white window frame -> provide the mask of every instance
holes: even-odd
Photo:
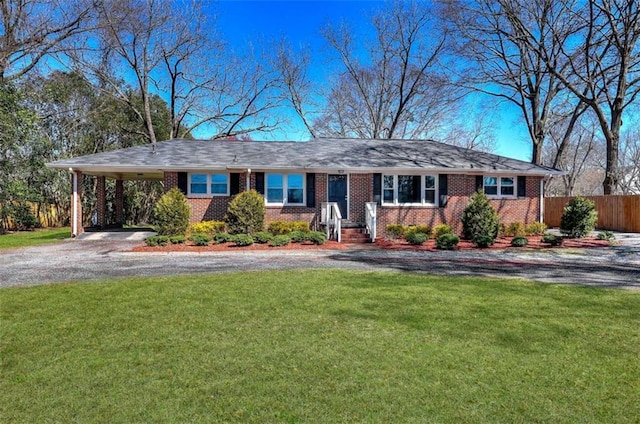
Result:
[[[199,172],[195,171],[188,173],[187,190],[187,196],[194,197],[219,197],[230,196],[230,174],[225,172]],[[192,179],[192,175],[206,175],[206,193],[192,193],[191,190]],[[226,191],[224,194],[220,193],[212,193],[211,188],[213,175],[226,175]]]
[[[265,204],[268,206],[306,206],[306,173],[302,172],[281,173],[275,172],[271,172],[269,173],[265,173],[264,184],[264,192]],[[298,175],[302,176],[302,203],[292,203],[288,201],[288,179],[290,175]],[[282,175],[283,202],[268,202],[268,192],[269,188],[268,184],[269,176],[272,175]]]
[[[483,192],[487,197],[495,199],[502,198],[512,199],[513,198],[517,198],[518,187],[517,176],[505,175],[482,175],[483,188]],[[497,194],[486,194],[485,189],[485,178],[496,178],[497,182]],[[511,178],[513,181],[513,195],[502,195],[502,178]]]
[[[402,174],[383,174],[381,178],[381,202],[382,206],[410,206],[433,207],[439,207],[439,174]],[[418,203],[414,202],[410,203],[399,203],[398,198],[399,193],[398,186],[398,177],[401,176],[407,175],[421,178],[420,191],[421,201]],[[426,176],[432,176],[435,180],[435,203],[427,203],[425,195],[426,189]],[[384,182],[385,176],[393,176],[393,202],[386,202],[384,199],[384,190],[385,192]]]

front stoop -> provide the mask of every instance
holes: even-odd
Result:
[[[371,243],[370,235],[366,233],[366,228],[363,226],[349,226],[342,228],[341,239],[342,243],[355,244],[360,244]]]

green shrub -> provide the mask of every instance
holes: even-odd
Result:
[[[290,227],[291,231],[297,231],[305,233],[309,233],[310,232],[309,223],[308,223],[304,221],[293,221],[291,222],[290,223]]]
[[[606,231],[602,231],[597,234],[597,239],[600,240],[607,240],[605,241],[611,242],[615,240],[615,236],[613,232],[612,231],[604,230]]]
[[[264,244],[270,241],[273,237],[273,235],[267,232],[261,231],[263,232],[258,232],[254,234],[253,235],[254,242],[261,244]]]
[[[542,243],[551,245],[552,246],[558,246],[562,244],[563,240],[564,239],[560,236],[555,235],[551,234],[544,234],[541,240]]]
[[[530,235],[542,236],[547,230],[547,226],[545,223],[539,222],[534,222],[527,225],[526,224],[525,231],[525,235],[532,236]]]
[[[176,188],[174,188],[165,193],[155,205],[153,216],[153,222],[159,235],[173,236],[185,234],[189,225],[190,209],[184,194]]]
[[[313,231],[308,234],[307,239],[311,242],[316,245],[321,245],[325,243],[326,241],[326,234],[323,232],[317,231]]]
[[[458,236],[454,234],[450,233],[446,233],[439,236],[436,240],[436,248],[444,250],[451,250],[456,247],[460,240]]]
[[[198,233],[207,234],[212,236],[216,233],[225,232],[226,227],[226,223],[221,221],[202,221],[204,222],[195,223],[190,226],[190,233]]]
[[[424,244],[427,240],[429,236],[425,233],[421,232],[413,232],[409,231],[405,236],[408,243],[412,245],[420,245]]]
[[[214,234],[213,239],[216,244],[220,244],[224,243],[231,242],[233,237],[231,234],[222,232],[224,233],[218,233]]]
[[[288,245],[291,241],[290,237],[287,235],[276,235],[278,236],[274,236],[272,240],[270,240],[269,244],[276,247]]]
[[[566,207],[564,208],[562,218],[561,216],[560,230],[563,235],[572,238],[578,238],[585,237],[589,232],[594,230],[597,219],[597,214],[594,202],[582,197],[577,197],[570,200]]]
[[[494,244],[495,239],[493,237],[485,235],[480,235],[473,238],[472,242],[476,247],[481,248],[486,248]]]
[[[39,222],[35,215],[33,213],[31,208],[28,204],[24,203],[19,203],[12,206],[9,209],[12,220],[16,230],[21,231],[26,230],[30,230],[38,226]]]
[[[297,243],[302,243],[306,241],[307,239],[308,234],[307,232],[297,231],[297,230],[290,233],[289,232],[289,236],[292,242]]]
[[[233,243],[237,246],[248,246],[253,244],[254,240],[250,235],[246,234],[236,234],[238,235],[234,235],[232,239]]]
[[[386,233],[387,237],[394,239],[397,239],[403,237],[407,229],[407,227],[401,224],[388,224],[386,228]]]
[[[509,224],[504,227],[503,234],[508,237],[523,236],[525,235],[525,228],[523,224],[519,222],[515,222]]]
[[[309,223],[302,221],[274,221],[269,223],[267,228],[268,232],[274,235],[283,235],[288,234],[295,231],[306,233],[310,232]]]
[[[433,228],[432,233],[434,239],[438,239],[441,235],[446,234],[453,234],[453,230],[451,226],[447,224],[438,224]]]
[[[155,247],[158,246],[157,236],[152,236],[148,237],[144,240],[146,245],[151,247]]]
[[[186,241],[186,237],[184,235],[181,235],[177,236],[171,236],[169,240],[171,244],[182,244]]]
[[[225,218],[227,224],[228,232],[232,234],[252,234],[263,230],[266,211],[264,197],[254,190],[248,190],[240,193],[233,198],[229,204]]]
[[[465,208],[463,212],[462,222],[463,226],[463,234],[466,239],[471,240],[478,236],[487,236],[491,237],[495,240],[498,234],[499,226],[498,215],[491,205],[487,196],[483,193],[479,191],[472,195],[469,203]]]
[[[145,242],[147,246],[165,246],[169,244],[170,238],[167,236],[159,235],[155,235],[157,236],[151,236],[145,239]]]
[[[289,222],[285,221],[274,221],[269,223],[267,229],[268,232],[275,236],[289,234],[291,231],[291,227]]]
[[[208,246],[212,239],[209,235],[205,234],[197,233],[191,235],[190,240],[197,246]]]
[[[412,244],[409,240],[410,237],[415,240],[418,241],[412,236],[415,234],[423,234],[427,237],[425,237],[425,241],[428,239],[431,232],[431,230],[428,226],[424,225],[414,225],[407,227],[404,237],[410,244]],[[418,243],[421,244],[423,243]]]
[[[523,247],[527,245],[528,245],[528,240],[526,237],[522,236],[515,236],[511,241],[511,246],[516,247]]]

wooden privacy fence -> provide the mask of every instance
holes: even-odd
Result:
[[[597,228],[607,230],[629,232],[640,232],[640,195],[612,195],[608,196],[583,196],[586,198],[594,201],[598,215]],[[562,214],[564,208],[573,197],[546,197],[544,203],[544,222],[550,227],[559,227]]]

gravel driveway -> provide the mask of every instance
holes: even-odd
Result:
[[[27,286],[59,282],[105,279],[114,277],[171,275],[189,273],[209,273],[287,269],[330,268],[365,270],[391,270],[435,274],[503,277],[518,277],[545,282],[631,289],[640,289],[640,244],[597,249],[557,249],[541,251],[526,250],[510,251],[487,250],[422,252],[398,251],[354,247],[346,250],[279,250],[191,253],[178,252],[166,253],[139,253],[129,251],[133,246],[140,245],[141,241],[109,240],[105,241],[69,240],[62,243],[4,251],[0,252],[0,287]]]

